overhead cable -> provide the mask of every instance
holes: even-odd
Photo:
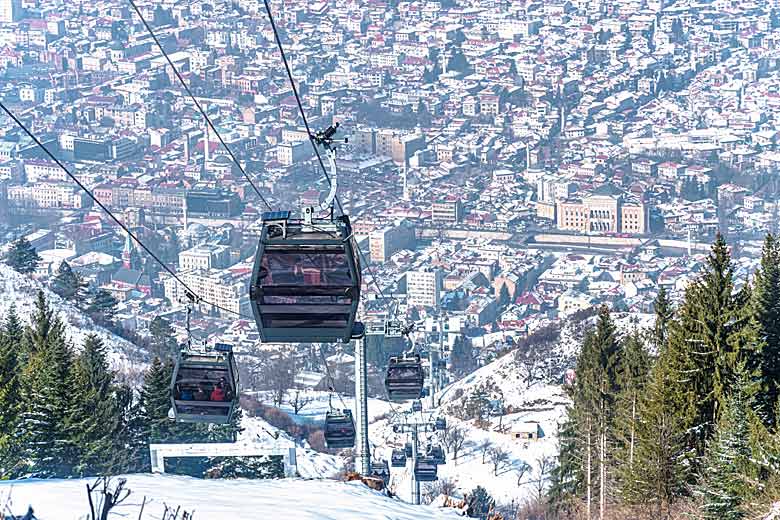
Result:
[[[216,309],[239,316],[244,316],[232,310],[211,302],[201,297],[193,290],[165,263],[147,246],[143,243],[137,235],[133,232],[120,220],[60,161],[18,117],[0,100],[0,107],[15,123],[20,128],[33,140],[36,145],[46,153],[51,160],[55,162],[78,187],[101,209],[132,239],[171,276],[182,286],[187,293],[196,297],[197,301],[208,305]]]
[[[142,14],[139,8],[134,0],[128,0],[152,38],[172,69],[178,80],[197,108],[206,121],[208,125],[215,134],[220,142],[242,174],[252,187],[256,194],[269,210],[273,210],[273,208],[261,192],[222,137],[217,128],[192,92],[179,71],[176,67],[154,32],[152,28]],[[208,141],[204,144],[208,147]]]

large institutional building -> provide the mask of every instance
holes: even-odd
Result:
[[[585,233],[612,233],[643,234],[648,232],[648,206],[638,200],[633,199],[617,188],[610,185],[603,185],[589,194],[580,198],[571,198],[560,200],[556,203],[555,217],[557,229],[575,231]]]

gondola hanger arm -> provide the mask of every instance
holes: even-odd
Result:
[[[340,127],[340,123],[336,123],[323,130],[311,135],[312,140],[319,146],[325,148],[331,172],[329,177],[326,172],[326,179],[329,184],[329,191],[325,199],[319,205],[319,209],[323,211],[332,211],[333,205],[337,195],[338,179],[338,174],[336,160],[336,144],[339,143],[347,144],[349,139],[335,139],[334,137]]]

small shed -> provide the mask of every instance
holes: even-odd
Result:
[[[512,439],[520,441],[537,440],[544,437],[544,433],[539,423],[535,422],[525,422],[512,427],[511,434]]]

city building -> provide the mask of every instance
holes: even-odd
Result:
[[[640,201],[632,201],[625,196],[622,191],[610,184],[605,184],[583,197],[558,201],[556,211],[556,222],[558,229],[586,233],[619,233],[642,234],[648,232],[648,207]]]
[[[179,253],[179,267],[181,271],[220,269],[229,267],[231,259],[230,250],[229,246],[219,245],[199,245]]]
[[[396,224],[386,226],[376,229],[369,234],[369,244],[370,258],[372,262],[384,263],[396,252],[405,249],[414,249],[416,241],[414,226],[407,220],[402,220]]]
[[[424,269],[408,271],[406,274],[407,302],[411,305],[416,305],[437,308],[440,304],[443,285],[443,274],[440,269],[430,268],[424,268]]]
[[[189,216],[218,217],[224,218],[237,216],[243,208],[243,206],[237,194],[231,191],[224,189],[213,189],[199,188],[186,192],[186,199],[187,211]]]
[[[224,309],[217,310],[221,316],[231,318],[237,314],[251,315],[251,309],[248,296],[249,292],[249,272],[241,272],[235,273],[229,270],[213,270],[183,271],[178,274],[182,281],[201,298]],[[179,282],[171,277],[165,277],[163,282],[165,297],[173,302],[185,301],[186,297],[185,290]],[[200,305],[200,310],[208,314],[215,312],[215,307],[204,303]]]
[[[23,12],[21,0],[0,0],[0,23],[11,23],[19,21],[22,17]]]
[[[413,156],[415,152],[425,149],[426,145],[426,140],[424,134],[399,134],[396,130],[383,129],[376,132],[375,136],[376,150],[377,155],[384,155],[392,158],[393,162],[399,165],[408,165],[409,159]]]
[[[450,197],[433,202],[431,208],[431,215],[434,223],[453,224],[461,223],[463,217],[462,202],[457,196],[448,196]]]
[[[78,209],[88,206],[90,199],[79,187],[68,183],[40,182],[34,185],[18,185],[8,186],[7,193],[9,207]]]

